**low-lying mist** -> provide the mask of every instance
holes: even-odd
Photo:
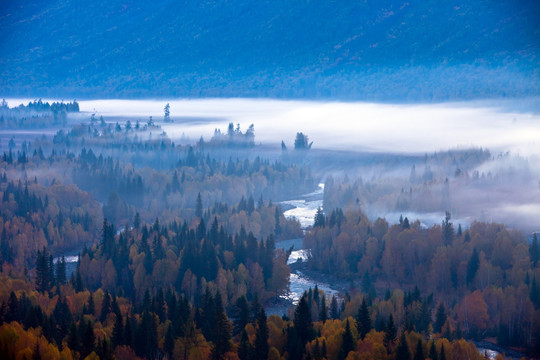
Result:
[[[80,101],[81,111],[95,112],[104,116],[129,116],[145,119],[152,115],[155,121],[163,120],[163,109],[166,103],[170,104],[171,118],[176,122],[162,125],[171,138],[179,137],[183,134],[197,139],[201,136],[207,138],[211,137],[215,128],[225,129],[228,122],[239,123],[245,128],[250,124],[255,124],[257,142],[279,142],[283,139],[287,145],[292,146],[296,132],[301,131],[307,134],[314,143],[314,147],[347,150],[389,152],[424,153],[459,147],[466,148],[471,146],[488,148],[494,151],[510,151],[522,154],[540,153],[540,115],[536,112],[525,112],[517,101],[514,108],[511,102],[487,102],[400,105],[390,104],[290,101],[259,99],[206,99],[202,100],[147,100],[143,101],[127,100],[108,100]]]
[[[540,230],[540,114],[535,99],[429,104],[392,104],[290,101],[262,99],[185,99],[181,100],[106,100],[80,101],[79,120],[94,114],[108,122],[137,121],[146,122],[150,117],[177,143],[194,143],[202,137],[208,141],[217,129],[225,132],[230,122],[244,130],[254,123],[256,144],[266,145],[250,149],[252,155],[295,161],[294,141],[297,131],[306,134],[314,147],[300,160],[310,165],[323,182],[331,175],[344,186],[353,189],[342,193],[337,201],[325,201],[325,207],[344,206],[355,201],[372,217],[386,217],[393,223],[402,214],[413,220],[417,218],[428,225],[440,222],[447,210],[452,212],[453,220],[466,226],[475,220],[501,222],[529,232]],[[172,123],[164,123],[164,107],[169,102]],[[282,153],[280,147],[282,139],[288,148],[287,153]],[[11,106],[28,100],[8,100]],[[413,165],[416,172],[415,179],[411,178]]]

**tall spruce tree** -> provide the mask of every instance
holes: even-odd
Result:
[[[56,268],[56,282],[58,285],[62,285],[66,283],[67,279],[66,272],[66,264],[65,257],[63,256],[57,261]]]
[[[385,345],[388,347],[393,344],[393,343],[396,339],[397,335],[397,330],[393,319],[393,315],[391,313],[389,316],[388,322],[386,326],[384,341]]]
[[[268,359],[269,346],[268,343],[269,331],[267,325],[267,319],[266,314],[264,309],[262,307],[256,320],[256,329],[254,349],[255,358],[258,359],[264,360]]]
[[[361,307],[359,309],[356,318],[356,324],[359,336],[363,340],[369,331],[373,328],[367,304],[364,297],[362,301]]]
[[[429,352],[429,358],[432,360],[438,360],[438,355],[435,344],[435,341],[433,341],[432,340],[431,345]]]
[[[164,342],[164,349],[166,353],[169,357],[171,359],[173,358],[174,342],[175,338],[174,337],[174,331],[171,323],[169,323],[165,337]]]
[[[212,359],[219,360],[223,359],[226,352],[230,350],[231,346],[231,341],[232,325],[231,325],[223,307],[220,293],[218,292],[214,298],[215,308],[215,319],[212,326],[215,326],[215,337],[214,342],[211,353]]]
[[[433,325],[433,329],[435,333],[439,333],[441,332],[443,327],[446,322],[447,316],[443,301],[438,306],[435,318],[435,322]]]
[[[467,273],[466,277],[467,285],[470,285],[473,281],[479,268],[480,262],[478,252],[476,248],[475,247],[467,265]]]
[[[319,321],[322,321],[324,324],[328,319],[328,310],[326,304],[326,297],[323,295],[321,298],[320,304],[319,317]]]
[[[253,348],[249,340],[247,333],[244,328],[243,330],[242,328],[240,343],[238,349],[238,357],[242,360],[251,360],[253,357]]]
[[[441,349],[440,353],[439,360],[446,360],[446,356],[444,348],[444,344],[441,344]]]
[[[315,213],[314,223],[313,227],[325,227],[325,217],[323,211],[321,207],[318,207],[316,214]]]
[[[396,360],[411,360],[411,356],[408,344],[405,336],[405,332],[403,332],[401,336],[399,344],[396,350]]]
[[[455,233],[454,232],[453,223],[449,221],[451,220],[451,216],[450,212],[446,211],[445,216],[445,218],[442,223],[443,237],[443,241],[445,245],[450,245],[452,242],[454,238]]]
[[[350,351],[354,350],[354,341],[350,327],[349,321],[347,318],[345,327],[345,331],[342,336],[342,344],[340,349],[338,353],[338,360],[342,360],[346,359]]]
[[[313,326],[311,314],[306,297],[304,294],[301,298],[295,310],[294,315],[294,327],[297,333],[299,339],[301,344],[303,348],[307,342],[312,340],[313,336]]]
[[[203,217],[203,206],[200,191],[197,196],[196,204],[195,215],[196,217],[201,218]]]
[[[334,295],[333,295],[331,300],[330,311],[330,317],[333,319],[337,319],[340,317],[340,313],[336,296]]]
[[[125,344],[124,343],[124,331],[123,320],[121,314],[117,314],[115,321],[114,328],[113,326],[112,342],[114,347]]]
[[[234,319],[234,334],[240,333],[250,321],[250,310],[248,302],[244,295],[237,299],[235,306],[235,311],[236,313]]]
[[[414,360],[425,360],[425,357],[423,349],[422,341],[420,338],[417,343],[415,351]]]
[[[38,250],[37,252],[36,267],[36,287],[39,292],[44,292],[49,290],[51,285],[50,276],[51,272],[49,268],[49,254],[45,246],[42,251]]]

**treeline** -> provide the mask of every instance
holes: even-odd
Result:
[[[10,108],[4,99],[0,105],[0,127],[17,129],[26,128],[42,128],[52,126],[65,126],[67,122],[67,114],[71,112],[79,112],[79,104],[75,101],[67,103],[61,102],[54,102],[51,104],[38,99],[25,105],[21,104],[16,107]]]
[[[398,224],[391,226],[382,218],[372,222],[359,210],[344,212],[337,208],[326,216],[319,210],[314,228],[305,235],[305,246],[311,249],[310,267],[323,272],[352,279],[362,279],[359,283],[363,292],[370,295],[374,302],[386,298],[382,295],[393,289],[411,289],[417,287],[423,294],[432,294],[432,301],[420,302],[416,308],[426,312],[426,319],[430,319],[435,305],[439,302],[448,313],[448,329],[460,328],[468,338],[495,337],[501,345],[521,346],[538,352],[540,340],[536,334],[540,334],[540,288],[537,282],[540,278],[539,253],[537,239],[530,246],[520,232],[508,229],[504,225],[474,222],[468,230],[455,229],[448,213],[441,225],[428,228],[422,227],[418,221],[410,222],[406,217]],[[397,323],[401,325],[408,322],[406,303],[383,305],[387,309],[395,309],[400,316],[393,315]],[[417,331],[428,333],[430,320],[416,327]],[[437,326],[436,331],[450,331]]]

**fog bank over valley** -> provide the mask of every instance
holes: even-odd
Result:
[[[246,127],[253,122],[258,142],[280,142],[291,143],[295,133],[300,130],[306,132],[317,148],[386,152],[425,153],[459,147],[482,147],[501,152],[506,151],[523,154],[540,153],[540,116],[538,112],[524,111],[517,103],[513,112],[511,102],[485,102],[400,105],[389,104],[267,100],[269,99],[205,99],[164,101],[108,100],[80,101],[81,111],[95,112],[99,115],[139,117],[143,120],[152,115],[157,122],[163,118],[163,107],[169,102],[171,109],[171,117],[176,123],[163,125],[167,133],[173,139],[183,134],[197,139],[201,136],[207,138],[211,137],[215,128],[225,129],[229,121]],[[200,118],[192,124],[189,118]]]
[[[529,233],[540,230],[540,115],[535,99],[429,104],[400,104],[288,101],[265,99],[183,99],[179,100],[98,100],[79,101],[81,113],[71,115],[70,122],[87,122],[92,114],[110,123],[140,122],[145,124],[151,116],[172,142],[193,144],[202,138],[208,142],[217,128],[224,134],[230,122],[244,130],[254,124],[256,148],[247,149],[248,155],[308,164],[322,183],[331,178],[337,186],[327,186],[324,205],[327,213],[336,207],[359,206],[370,218],[385,217],[394,224],[402,215],[427,225],[440,223],[446,211],[451,211],[453,221],[466,227],[475,220],[504,223]],[[314,144],[308,152],[294,151],[294,140],[297,132],[305,133]],[[238,157],[236,150],[218,150],[215,155],[226,159]],[[164,122],[164,106],[169,103],[171,122]],[[26,99],[9,99],[10,107],[30,101]],[[283,152],[280,146],[282,139],[288,149]],[[155,138],[160,133],[153,129]],[[8,143],[4,135],[3,146]]]

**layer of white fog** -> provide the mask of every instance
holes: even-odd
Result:
[[[291,101],[260,99],[215,99],[185,100],[107,100],[78,101],[86,119],[93,113],[107,121],[120,121],[124,119],[147,121],[151,115],[173,141],[196,141],[202,136],[206,141],[212,137],[216,128],[226,132],[228,123],[240,124],[241,130],[246,130],[250,124],[255,124],[255,143],[279,148],[282,139],[291,152],[296,132],[304,132],[314,144],[312,150],[338,150],[335,154],[347,154],[347,159],[355,155],[347,152],[408,155],[413,160],[392,166],[379,167],[375,162],[367,166],[330,166],[321,181],[334,171],[337,181],[347,175],[351,184],[356,178],[376,186],[388,182],[404,189],[413,191],[417,194],[428,186],[432,202],[440,205],[402,209],[390,204],[391,195],[378,202],[363,204],[370,217],[384,216],[390,221],[396,221],[402,213],[427,224],[440,223],[445,210],[451,210],[455,223],[460,222],[465,226],[475,220],[501,222],[529,232],[540,230],[540,99],[529,99],[519,102],[511,100],[433,104],[391,104]],[[451,164],[435,173],[435,178],[430,183],[408,183],[412,163],[420,176],[426,166],[419,159],[426,154],[442,151],[471,149],[490,149],[490,158],[472,168],[460,169],[465,176],[453,177],[457,167]],[[168,102],[173,123],[163,123],[164,107]],[[438,200],[439,193],[449,191],[449,198],[445,203]],[[29,100],[10,99],[8,103],[12,106]],[[445,178],[449,180],[449,186],[444,185]]]
[[[255,124],[256,142],[279,142],[284,139],[287,145],[292,145],[296,131],[307,133],[316,147],[349,150],[363,150],[385,152],[401,152],[424,153],[459,147],[477,146],[499,151],[510,151],[522,154],[540,153],[540,114],[513,111],[507,106],[501,110],[495,102],[422,105],[401,105],[357,103],[235,99],[208,99],[204,100],[164,100],[156,101],[112,100],[80,101],[81,111],[95,112],[99,115],[139,117],[143,120],[152,115],[155,121],[162,119],[164,105],[169,102],[174,125],[162,125],[171,138],[183,135],[193,137],[211,137],[215,128],[225,129],[228,123],[240,124],[244,129],[251,124]]]

